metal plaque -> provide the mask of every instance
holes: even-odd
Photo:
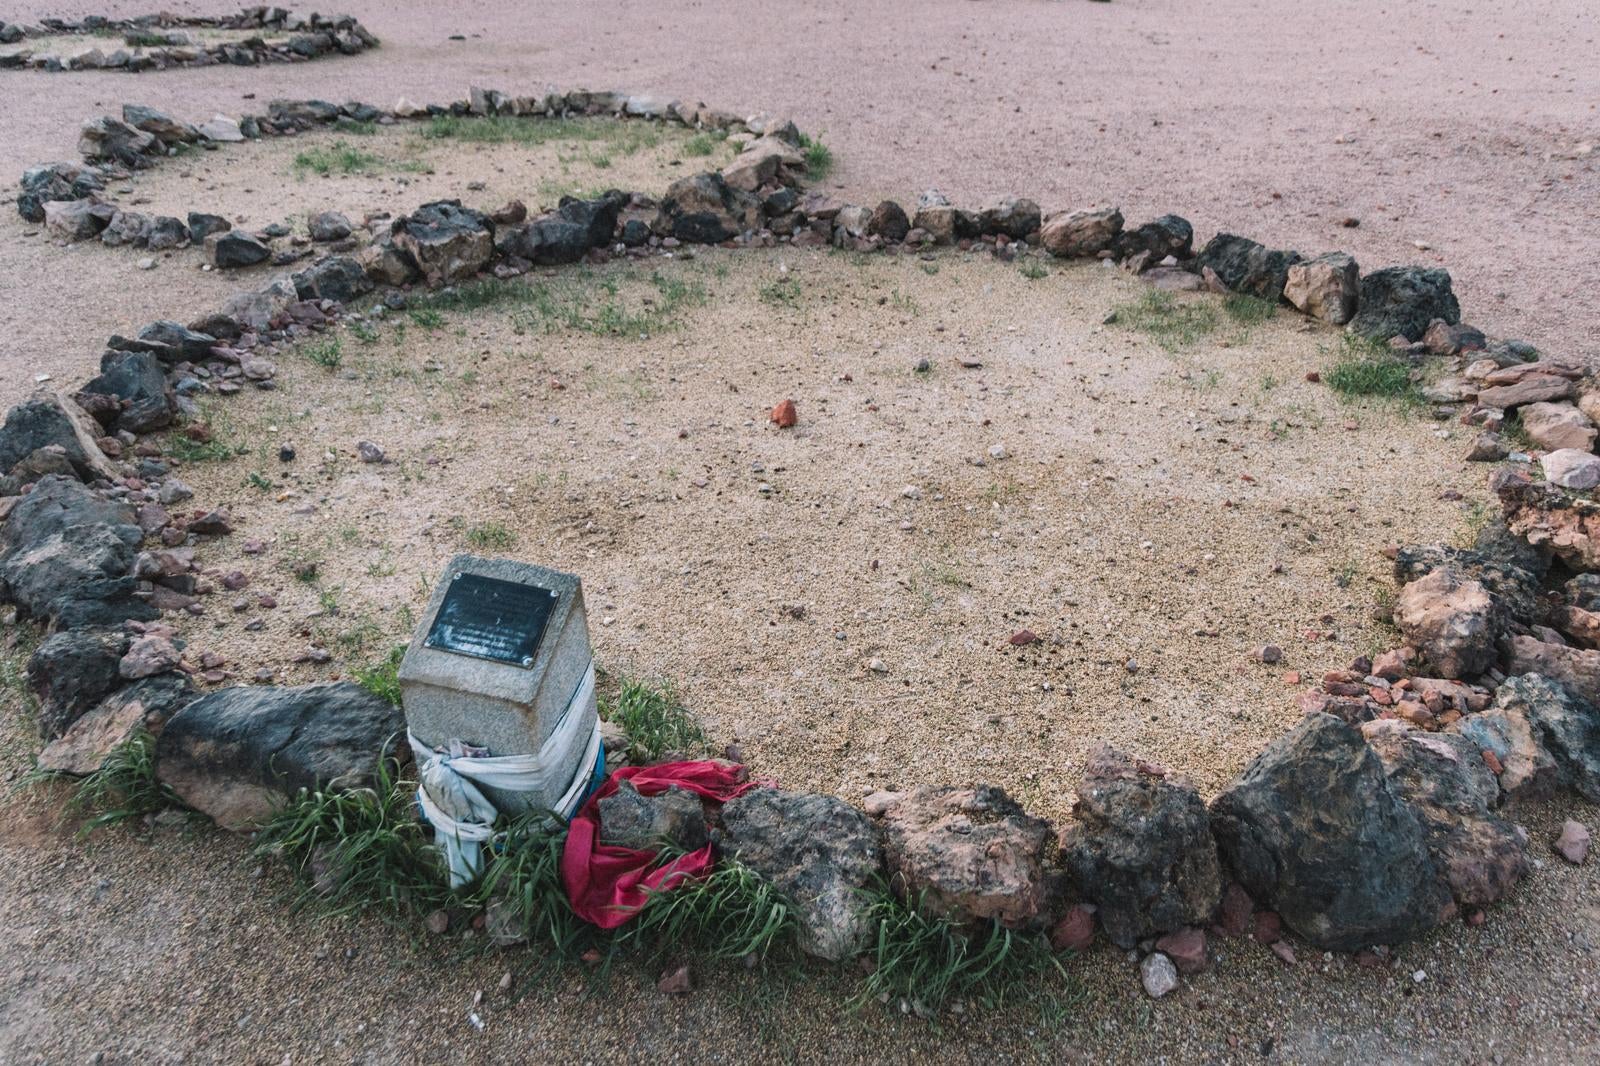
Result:
[[[426,647],[463,655],[530,668],[559,594],[553,590],[470,573],[456,573],[447,590],[425,642]]]

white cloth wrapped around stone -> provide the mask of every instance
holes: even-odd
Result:
[[[587,791],[601,747],[599,720],[580,712],[594,701],[595,671],[592,661],[552,734],[535,754],[476,757],[436,752],[407,733],[419,771],[418,802],[435,832],[435,839],[444,850],[453,887],[467,883],[482,870],[482,845],[490,840],[499,812],[476,785],[513,792],[541,792],[566,785],[552,813],[569,820]]]

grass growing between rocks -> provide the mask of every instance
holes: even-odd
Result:
[[[823,180],[831,171],[835,162],[833,152],[819,139],[801,133],[800,147],[805,160],[807,176],[812,181]]]
[[[401,705],[401,693],[398,678],[398,670],[405,651],[404,646],[397,646],[383,659],[356,670],[353,680],[364,690],[396,706]]]
[[[1047,998],[1058,1008],[1061,1003],[1048,986],[1069,976],[1044,936],[1011,930],[996,923],[966,929],[899,897],[884,887],[873,892],[869,914],[877,934],[869,949],[873,964],[856,999],[858,1007],[875,998],[881,1002],[902,1001],[922,1017],[935,1015],[952,999],[971,1001],[989,1010],[1023,999]]]
[[[669,754],[699,757],[708,749],[706,734],[670,687],[655,686],[637,680],[623,679],[615,695],[601,694],[599,711],[603,719],[621,726],[628,736],[632,752],[643,763],[660,761]]]
[[[1390,353],[1386,348],[1345,335],[1342,341],[1339,359],[1322,376],[1331,390],[1345,400],[1372,399],[1393,401],[1407,407],[1420,404],[1423,400],[1412,378],[1410,365]]]
[[[1148,289],[1135,300],[1116,306],[1108,317],[1109,324],[1147,334],[1166,351],[1175,351],[1194,344],[1216,330],[1219,323],[1217,308],[1212,302],[1200,300],[1180,301],[1171,293],[1157,289]]]
[[[597,159],[603,159],[608,154],[630,155],[660,145],[664,133],[652,123],[628,122],[606,118],[524,119],[507,116],[470,117],[458,116],[435,116],[422,131],[423,138],[438,140],[448,139],[477,143],[511,143],[528,146],[536,146],[554,142],[590,142],[602,147]]]
[[[142,728],[109,753],[99,769],[78,780],[67,801],[66,813],[85,819],[77,831],[82,838],[98,830],[171,807],[180,806],[178,798],[156,775],[155,738]]]

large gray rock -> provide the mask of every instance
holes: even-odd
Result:
[[[1460,577],[1480,584],[1502,612],[1526,624],[1533,624],[1541,615],[1540,583],[1549,566],[1549,555],[1509,534],[1502,520],[1489,523],[1476,546],[1469,549],[1440,545],[1408,545],[1397,550],[1394,565],[1394,576],[1397,583],[1405,587],[1440,569],[1448,569]]]
[[[199,134],[195,127],[174,119],[166,113],[144,105],[124,104],[122,110],[123,122],[136,129],[154,136],[167,145],[193,142],[199,139]]]
[[[349,256],[330,256],[319,261],[307,269],[293,276],[293,281],[298,297],[303,300],[327,299],[342,303],[348,303],[372,289],[372,285],[362,264]]]
[[[1362,278],[1358,313],[1349,322],[1351,332],[1376,340],[1385,341],[1401,335],[1410,341],[1419,341],[1436,318],[1451,324],[1460,323],[1460,308],[1452,290],[1450,275],[1445,270],[1407,266],[1382,268]]]
[[[83,158],[91,162],[108,161],[135,168],[149,165],[152,155],[161,151],[159,139],[154,135],[138,129],[112,116],[102,116],[85,121],[81,127],[78,151]]]
[[[1149,936],[1207,922],[1219,903],[1222,888],[1219,862],[1205,804],[1193,788],[1144,771],[1129,757],[1102,746],[1091,753],[1074,808],[1075,821],[1063,839],[1061,859],[1080,894],[1097,905],[1101,922],[1112,942],[1127,950]]]
[[[1340,252],[1331,252],[1288,266],[1284,291],[1285,300],[1303,313],[1335,325],[1344,325],[1354,316],[1359,304],[1360,279],[1358,263],[1350,255]]]
[[[42,208],[44,223],[52,235],[68,241],[81,241],[97,236],[108,226],[118,212],[114,206],[92,198],[67,201],[46,201]]]
[[[267,260],[271,255],[271,247],[253,234],[239,229],[232,229],[225,232],[213,234],[205,238],[204,244],[207,261],[218,269],[237,269],[257,265]]]
[[[1389,782],[1382,763],[1357,730],[1331,715],[1317,712],[1268,746],[1233,784],[1211,803],[1212,824],[1221,854],[1237,880],[1259,902],[1276,910],[1290,927],[1316,946],[1341,951],[1402,942],[1436,924],[1449,898],[1431,858],[1420,816]]]
[[[1228,233],[1220,233],[1212,238],[1193,261],[1192,270],[1202,272],[1208,267],[1228,290],[1246,294],[1275,303],[1282,298],[1290,266],[1300,261],[1298,252],[1272,250],[1252,240]]]
[[[1576,791],[1591,802],[1600,802],[1600,713],[1595,706],[1572,691],[1572,686],[1538,674],[1529,673],[1509,678],[1499,686],[1489,713],[1498,713],[1508,718],[1525,720],[1531,728],[1532,737],[1555,765],[1557,782]],[[1475,735],[1463,724],[1462,732]]]
[[[298,301],[298,292],[291,278],[281,276],[260,289],[236,293],[225,302],[221,313],[240,327],[258,331],[267,329],[294,304]]]
[[[1107,207],[1054,214],[1042,223],[1039,237],[1041,246],[1056,257],[1092,257],[1112,247],[1122,229],[1123,217],[1119,209]]]
[[[1394,607],[1393,621],[1407,644],[1419,650],[1438,676],[1454,679],[1475,676],[1492,666],[1496,656],[1496,644],[1504,628],[1504,615],[1484,586],[1449,566],[1442,566],[1403,587]]]
[[[1131,230],[1124,230],[1116,236],[1112,249],[1116,258],[1123,259],[1146,252],[1152,266],[1169,255],[1181,261],[1192,257],[1193,227],[1187,220],[1174,214],[1166,214]]]
[[[213,692],[187,705],[167,723],[157,742],[157,775],[189,806],[208,815],[224,828],[243,832],[260,824],[302,789],[361,787],[372,783],[381,759],[392,754],[404,736],[404,720],[400,709],[354,685],[344,682],[315,684],[296,688],[234,687]]]
[[[398,220],[392,228],[394,243],[412,258],[430,285],[448,284],[471,277],[487,266],[493,257],[494,224],[482,213],[462,206],[459,199],[426,203],[414,213]]]
[[[159,359],[154,353],[111,350],[103,354],[100,365],[100,374],[85,385],[78,395],[109,398],[115,405],[115,411],[100,419],[111,428],[141,434],[165,427],[173,421],[177,411],[176,402]]]
[[[1476,744],[1461,734],[1427,732],[1414,729],[1399,720],[1375,720],[1362,727],[1369,744],[1382,762],[1390,783],[1420,814],[1433,861],[1457,902],[1463,906],[1484,906],[1504,898],[1528,870],[1525,843],[1516,826],[1492,813],[1500,799],[1500,786]]]
[[[112,480],[118,475],[97,444],[98,428],[92,418],[74,401],[42,388],[26,401],[11,408],[0,431],[0,474],[7,474],[19,463],[40,449],[53,446],[61,448],[74,474],[82,480]]]
[[[642,795],[630,781],[623,779],[614,793],[598,801],[601,844],[651,852],[665,848],[688,852],[704,847],[709,840],[701,798],[696,793],[673,787],[651,796]]]
[[[722,809],[722,828],[716,839],[722,852],[736,859],[773,884],[795,910],[799,927],[798,942],[806,953],[832,961],[844,960],[864,949],[872,932],[865,890],[881,872],[883,856],[877,829],[865,814],[835,797],[759,788],[728,802]]]
[[[955,920],[996,921],[1010,928],[1038,927],[1050,921],[1058,907],[1064,885],[1051,860],[1055,834],[1049,822],[1030,816],[998,787],[981,785],[973,787],[921,786],[906,793],[883,816],[885,863],[896,891],[933,914]]]
[[[43,478],[13,506],[0,529],[0,598],[15,603],[25,614],[60,629],[115,627],[129,619],[150,620],[159,612],[134,595],[138,584],[131,571],[142,534],[128,505],[107,500],[72,478],[55,475]]]
[[[96,705],[104,696],[123,682],[117,666],[127,646],[127,636],[117,631],[87,630],[56,632],[41,642],[27,662],[27,680],[39,703],[37,718],[40,739],[52,740],[60,736],[80,717]]]
[[[51,163],[30,168],[24,172],[17,201],[18,212],[27,222],[40,223],[46,220],[44,204],[51,201],[76,201],[87,200],[104,189],[104,182],[98,169],[71,163]]]
[[[979,212],[979,227],[982,234],[1003,235],[1014,240],[1022,240],[1040,227],[1042,220],[1042,211],[1037,203],[1027,198],[1006,197],[993,202]]]

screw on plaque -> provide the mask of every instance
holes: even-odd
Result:
[[[530,656],[524,656],[521,661],[521,665],[525,668],[531,667],[533,663],[533,658]]]

